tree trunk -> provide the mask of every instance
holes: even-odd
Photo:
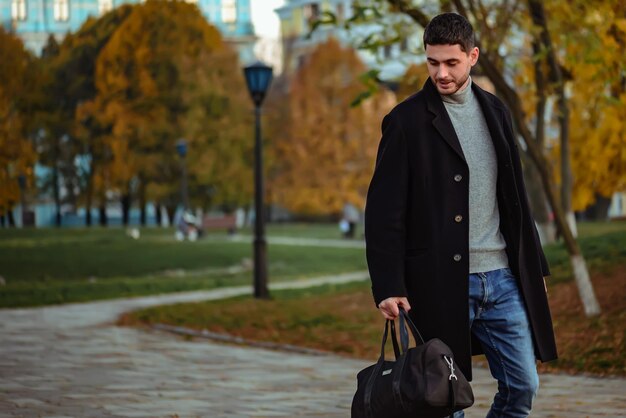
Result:
[[[122,222],[124,226],[128,226],[129,222],[129,215],[131,203],[131,197],[129,192],[124,193],[121,198],[122,212]]]
[[[540,175],[533,163],[526,153],[521,153],[521,157],[524,164],[524,176],[533,217],[537,224],[538,232],[543,245],[556,241],[556,231],[550,215],[542,185]],[[537,144],[540,149],[544,149],[545,139],[545,124],[547,99],[546,90],[546,82],[542,68],[542,64],[539,60],[535,60],[535,94],[537,102],[535,116],[535,139]],[[533,51],[535,55],[539,54],[541,49],[539,42],[535,40],[532,44]]]
[[[146,226],[147,220],[146,205],[147,207],[146,196],[146,185],[144,179],[140,180],[139,191],[140,218],[140,226]]]
[[[55,205],[55,226],[60,227],[62,222],[61,211],[60,192],[58,182],[58,169],[56,165],[56,161],[55,160],[52,175],[53,189],[53,193]]]
[[[542,244],[545,245],[555,242],[556,238],[554,224],[551,219],[548,207],[546,203],[546,197],[542,185],[540,176],[533,163],[530,161],[524,165],[524,176],[532,214],[535,221],[536,221],[538,230]],[[523,154],[522,160],[530,160]]]
[[[174,226],[174,219],[176,211],[176,207],[177,206],[169,204],[171,205],[166,205],[166,213],[168,217],[168,222],[170,226]]]
[[[92,225],[91,203],[92,202],[88,201],[86,203],[86,213],[85,222],[87,227],[93,226]]]
[[[571,171],[571,166],[569,144],[569,109],[565,89],[565,79],[552,44],[543,4],[540,0],[528,0],[529,10],[534,24],[542,30],[537,35],[536,41],[541,42],[544,51],[543,58],[548,65],[551,75],[550,79],[555,84],[558,97],[559,111],[558,117],[560,129],[562,176],[560,211],[555,208],[559,203],[555,198],[551,201],[553,209],[558,215],[558,226],[568,247],[573,271],[585,312],[587,316],[592,316],[600,313],[600,307],[590,280],[586,264],[575,237],[577,233],[575,218],[572,209],[571,195],[572,191],[573,177]]]
[[[99,222],[100,226],[106,227],[108,224],[108,220],[106,208],[106,202],[102,202],[99,206]]]
[[[162,215],[161,211],[162,207],[160,203],[159,202],[155,202],[155,211],[156,225],[159,227],[163,226],[162,219]]]
[[[15,227],[16,225],[13,213],[12,207],[10,205],[9,208],[7,212],[8,224],[9,227]]]
[[[93,196],[94,192],[93,187],[93,162],[88,173],[87,177],[86,192],[86,204],[85,202],[86,210],[86,226],[91,227],[93,222],[92,217],[91,210],[93,206]]]
[[[6,218],[4,214],[1,214],[0,217],[0,226],[4,228],[6,225]]]
[[[576,220],[572,208],[573,174],[571,164],[571,155],[569,141],[569,110],[565,94],[565,90],[563,86],[564,80],[560,80],[561,85],[559,89],[559,114],[558,119],[560,128],[561,162],[561,197],[563,208],[566,214],[567,220],[574,236],[577,237],[577,231]]]

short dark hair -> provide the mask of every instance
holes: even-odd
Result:
[[[423,37],[424,49],[428,45],[450,45],[459,44],[462,50],[467,53],[475,46],[474,33],[472,26],[466,18],[456,13],[444,13],[435,17],[429,22],[424,31]]]

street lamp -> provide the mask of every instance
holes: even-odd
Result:
[[[180,138],[176,143],[176,149],[181,159],[181,193],[183,205],[183,211],[188,210],[188,197],[187,174],[186,163],[185,158],[187,154],[187,142],[184,138]]]
[[[263,203],[264,191],[262,160],[261,123],[260,119],[261,113],[261,106],[266,94],[272,79],[272,68],[259,61],[244,68],[244,72],[248,89],[255,106],[255,226],[254,249],[254,297],[264,299],[270,298],[267,283],[267,258],[266,243],[264,227],[264,207]]]

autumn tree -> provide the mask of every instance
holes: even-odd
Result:
[[[96,98],[86,104],[84,116],[96,120],[98,125],[110,127],[107,142],[112,155],[109,169],[111,186],[120,192],[126,213],[130,205],[131,183],[137,184],[141,208],[149,198],[175,208],[181,168],[175,151],[176,140],[186,138],[189,145],[189,162],[190,186],[196,203],[204,206],[220,203],[236,205],[249,196],[248,166],[243,155],[250,138],[242,120],[245,87],[236,56],[223,41],[217,29],[207,23],[196,6],[187,3],[150,0],[143,4],[134,6],[132,12],[117,29],[98,57],[96,67]]]
[[[573,193],[569,198],[573,209],[582,211],[600,196],[610,198],[613,193],[626,190],[626,103],[626,57],[623,52],[626,47],[626,8],[622,1],[611,0],[593,3],[579,1],[546,1],[546,12],[549,16],[556,49],[566,71],[571,74],[571,80],[566,87],[569,97],[571,165]],[[576,19],[559,17],[575,15]],[[559,143],[558,151],[564,151]],[[567,175],[561,174],[561,181]]]
[[[95,68],[97,57],[112,35],[133,10],[131,5],[121,5],[97,19],[92,17],[88,18],[76,33],[67,35],[58,47],[49,47],[43,58],[50,76],[52,85],[48,96],[53,100],[50,113],[55,112],[59,109],[64,110],[59,116],[63,123],[62,133],[67,137],[62,149],[66,153],[72,154],[71,166],[75,173],[73,177],[75,184],[73,188],[81,192],[74,203],[84,205],[86,212],[86,225],[92,225],[91,210],[96,201],[100,210],[100,223],[106,226],[107,220],[106,212],[107,166],[110,156],[110,151],[106,143],[106,128],[99,125],[96,119],[89,117],[90,102],[95,98],[97,92],[95,84]],[[59,107],[59,101],[64,106]],[[48,141],[55,141],[54,137]]]
[[[29,89],[32,88],[36,75],[33,71],[34,58],[26,51],[22,42],[14,35],[7,32],[0,26],[0,216],[3,225],[7,220],[10,225],[14,223],[12,215],[12,210],[15,204],[20,201],[19,177],[24,175],[28,182],[32,184],[32,170],[35,160],[35,154],[28,135],[30,104],[28,100],[31,96]]]
[[[270,175],[270,191],[274,202],[300,214],[312,215],[340,213],[346,202],[362,209],[373,167],[380,121],[385,112],[390,109],[389,97],[382,92],[366,100],[358,107],[350,107],[351,103],[364,89],[358,77],[366,70],[353,49],[342,47],[337,40],[330,39],[312,52],[290,82],[288,96],[284,98],[282,120],[274,122],[280,124],[281,130],[272,136],[270,145],[272,157],[275,164]]]

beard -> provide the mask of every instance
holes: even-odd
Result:
[[[468,80],[470,75],[468,71],[461,79],[457,80],[451,79],[453,80],[446,80],[449,81],[448,85],[444,88],[439,84],[441,79],[434,80],[438,90],[441,95],[451,95],[457,93],[460,89],[464,87]]]

